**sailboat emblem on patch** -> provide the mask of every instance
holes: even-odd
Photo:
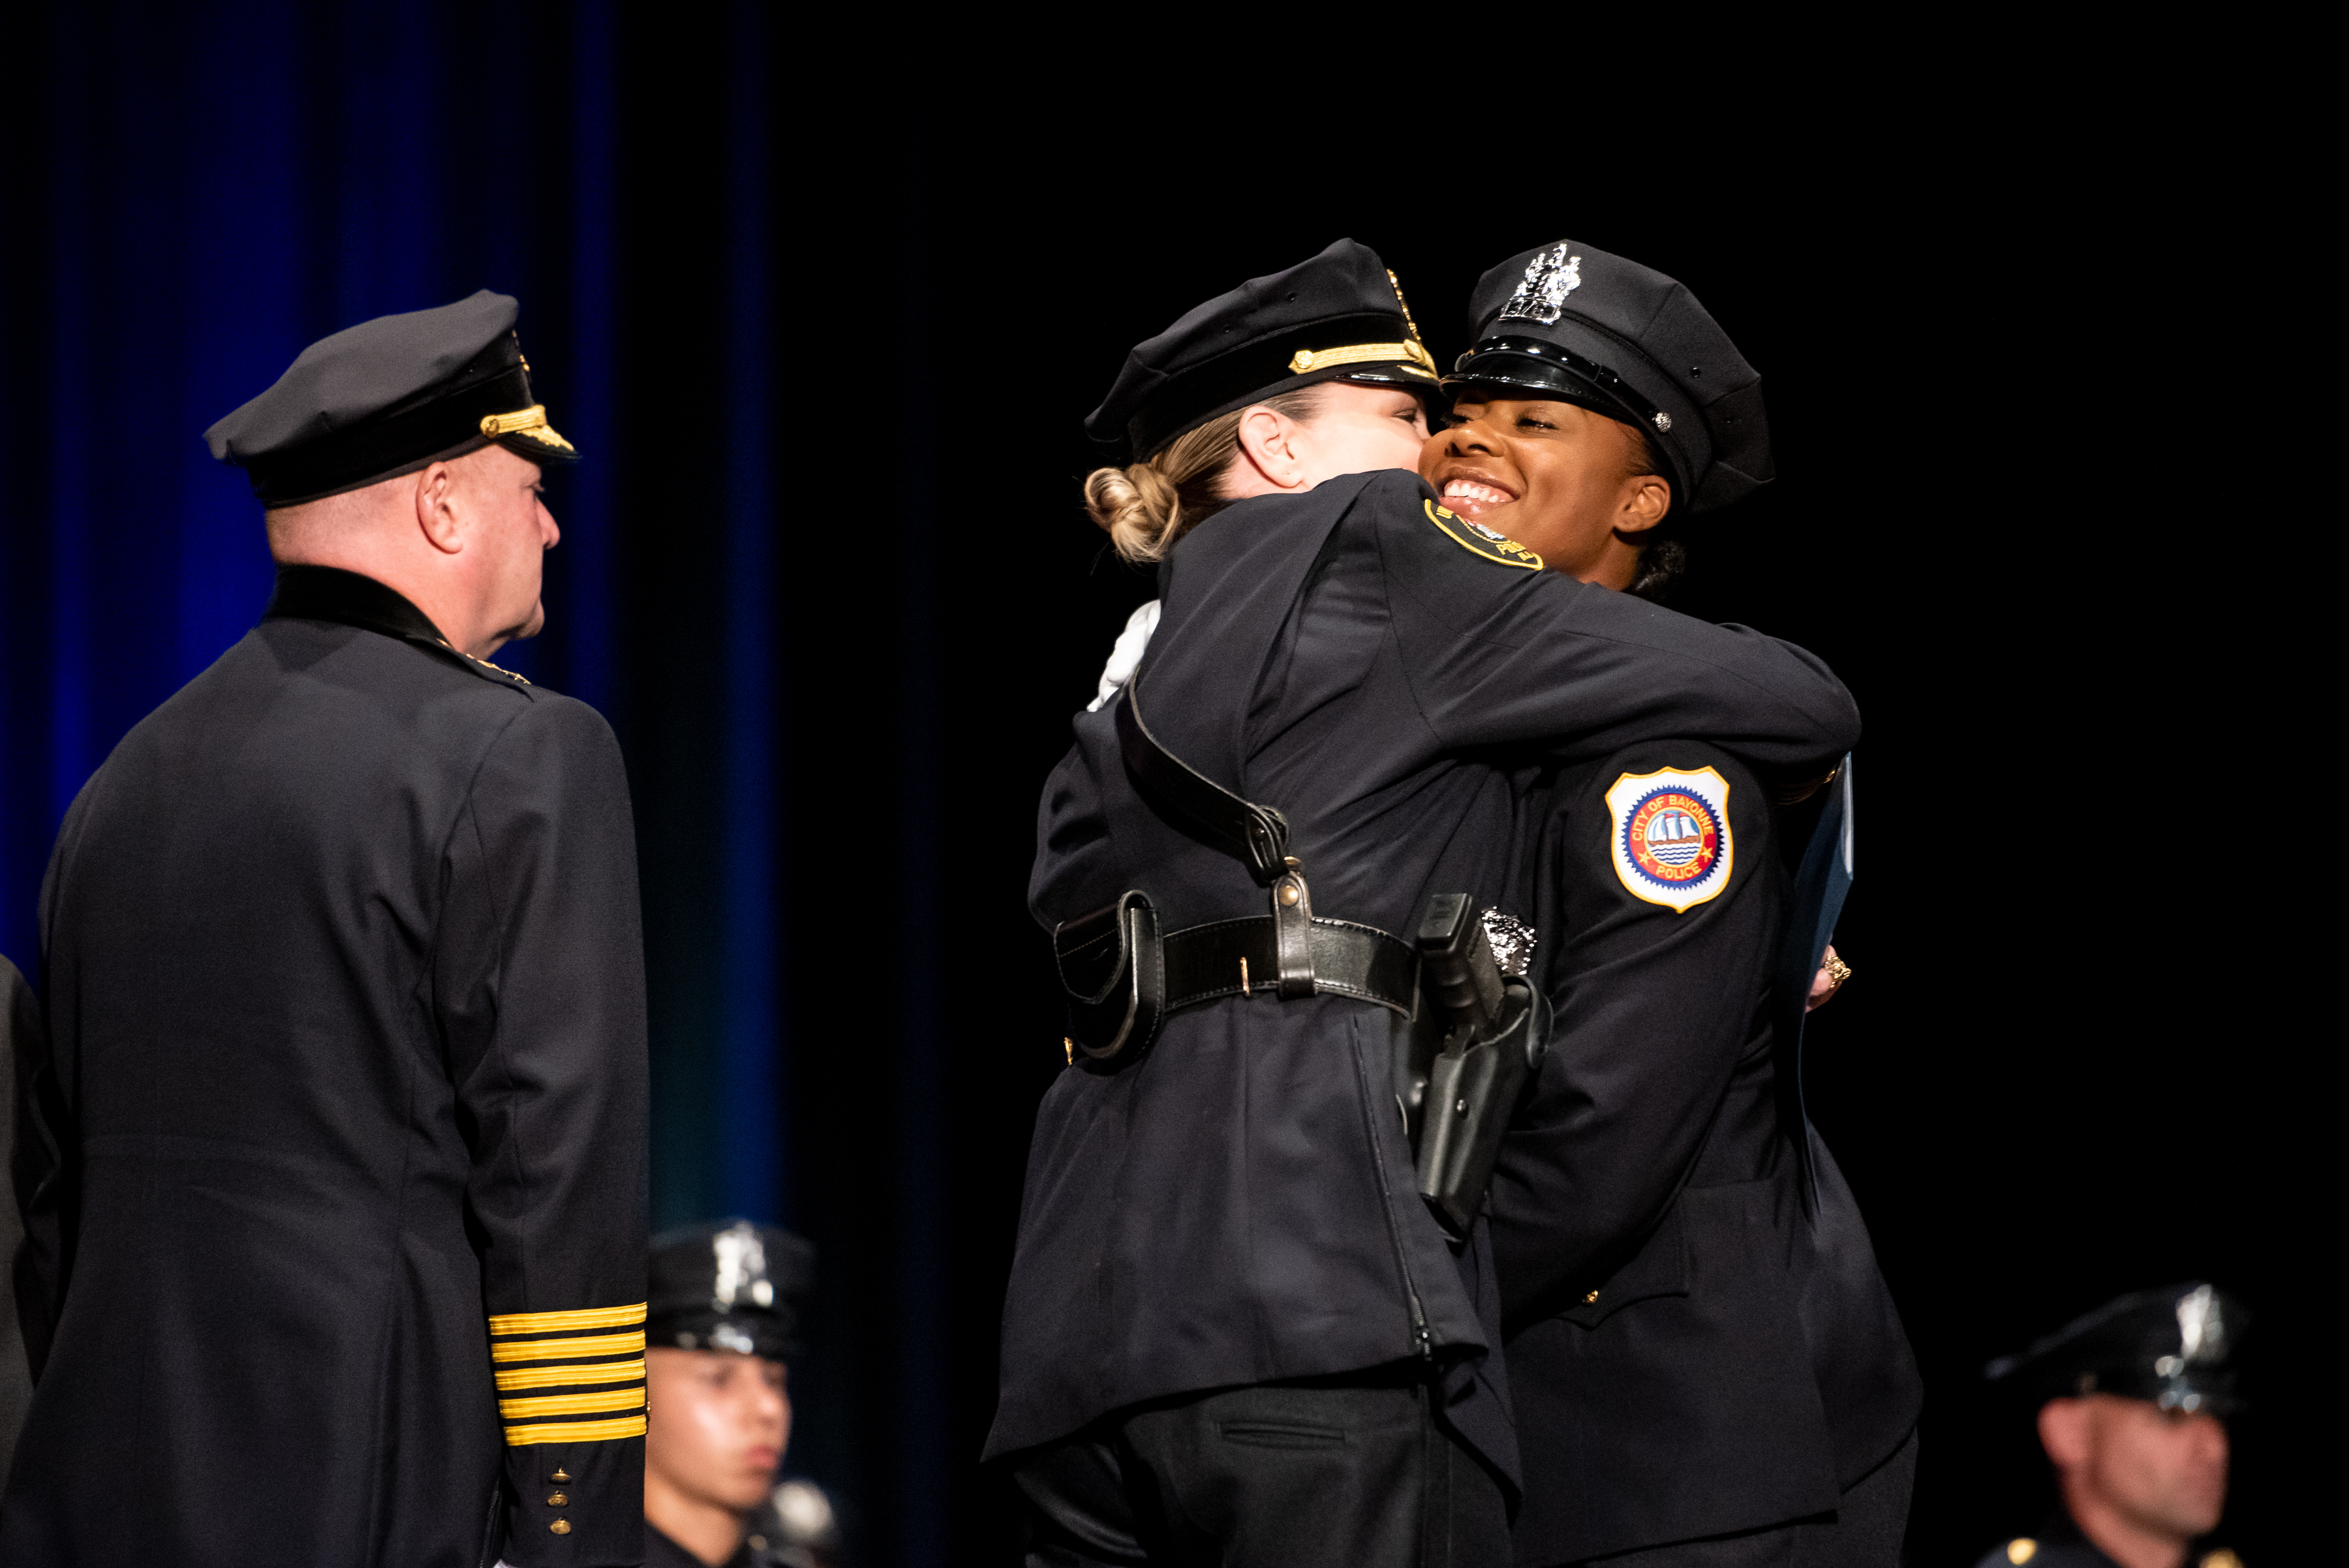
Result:
[[[1731,877],[1733,846],[1728,824],[1728,783],[1716,770],[1709,767],[1692,772],[1674,769],[1620,776],[1608,793],[1613,860],[1619,880],[1635,897],[1682,911],[1718,896]]]

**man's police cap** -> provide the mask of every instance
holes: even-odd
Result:
[[[1735,502],[1775,476],[1759,378],[1711,315],[1683,285],[1636,263],[1569,239],[1512,256],[1483,275],[1471,296],[1470,348],[1443,384],[1456,399],[1479,387],[1495,393],[1570,402],[1641,429],[1668,462],[1675,511],[1703,512]]]
[[[1436,365],[1421,340],[1394,277],[1371,249],[1343,238],[1308,260],[1282,272],[1253,279],[1190,310],[1167,329],[1133,348],[1103,403],[1085,421],[1085,429],[1106,461],[1122,463],[1148,458],[1190,430],[1270,397],[1332,379],[1400,386],[1432,395],[1437,389]]]
[[[245,468],[256,495],[269,507],[283,506],[359,488],[495,442],[539,464],[574,460],[578,453],[551,425],[531,391],[529,369],[513,329],[520,307],[513,297],[483,290],[446,306],[371,319],[326,337],[305,348],[273,387],[214,424],[205,434],[214,457]]]
[[[650,1246],[647,1342],[649,1346],[727,1351],[786,1361],[796,1352],[798,1330],[813,1282],[814,1251],[810,1243],[781,1229],[733,1220],[680,1227],[654,1237]]]
[[[2227,1415],[2239,1407],[2233,1361],[2249,1320],[2241,1303],[2207,1282],[2191,1282],[2124,1294],[2043,1338],[2020,1354],[1991,1362],[1984,1375],[2036,1400],[2103,1393],[2154,1402],[2165,1410]]]

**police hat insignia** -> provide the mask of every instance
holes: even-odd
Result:
[[[1528,264],[1517,287],[1496,319],[1530,319],[1544,325],[1555,324],[1563,312],[1567,296],[1580,286],[1579,267],[1582,257],[1569,254],[1568,244],[1562,242],[1550,250],[1537,253]]]
[[[1728,813],[1729,784],[1717,770],[1708,767],[1692,772],[1668,768],[1647,774],[1620,775],[1607,793],[1612,862],[1620,881],[1635,898],[1682,911],[1717,897],[1727,886],[1733,870],[1733,848]]]
[[[1666,471],[1674,514],[1726,506],[1770,480],[1775,471],[1758,375],[1687,287],[1665,275],[1586,244],[1561,240],[1510,258],[1490,269],[1477,284],[1470,308],[1471,349],[1457,359],[1443,385],[1457,399],[1475,395],[1562,400],[1641,430]]]
[[[2035,1342],[2022,1354],[2002,1357],[1987,1366],[1984,1376],[2038,1399],[2104,1394],[2149,1401],[2164,1410],[2226,1416],[2240,1407],[2233,1356],[2249,1318],[2241,1303],[2207,1282],[2189,1282],[2122,1295]]]

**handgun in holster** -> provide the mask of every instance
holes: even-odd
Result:
[[[1485,929],[1464,894],[1436,894],[1428,898],[1415,939],[1421,959],[1420,991],[1433,1017],[1423,1024],[1422,1039],[1442,1027],[1441,1046],[1424,1064],[1424,1087],[1405,1101],[1407,1122],[1415,1123],[1417,1188],[1444,1230],[1456,1240],[1467,1238],[1484,1201],[1506,1129],[1547,1051],[1551,1015],[1540,989],[1524,979],[1503,976]]]

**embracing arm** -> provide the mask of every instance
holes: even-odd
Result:
[[[1636,597],[1518,564],[1506,550],[1486,547],[1464,521],[1441,511],[1414,477],[1397,474],[1365,487],[1360,504],[1374,509],[1395,631],[1414,694],[1430,726],[1446,749],[1531,745],[1563,762],[1596,758],[1642,738],[1682,736],[1712,742],[1762,770],[1774,785],[1811,780],[1826,774],[1858,738],[1858,712],[1847,689],[1816,655],[1747,628],[1702,622]]]

